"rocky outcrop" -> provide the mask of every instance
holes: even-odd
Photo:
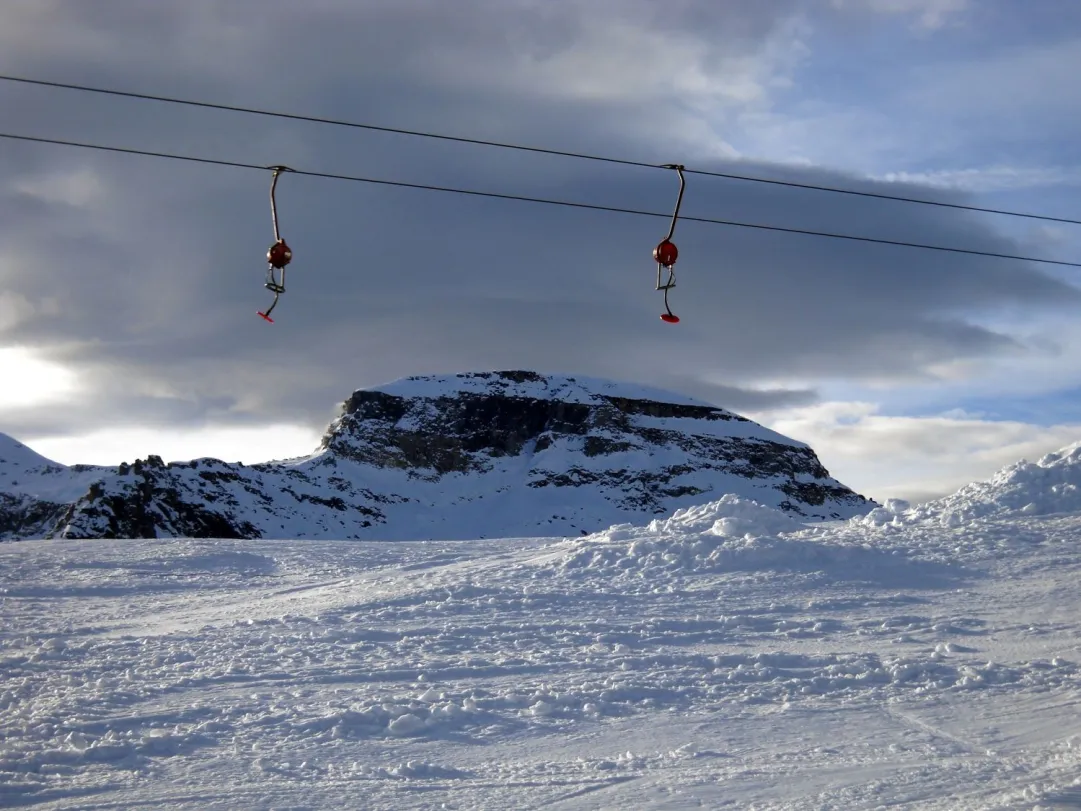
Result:
[[[176,474],[185,469],[196,470],[199,462],[168,466],[156,455],[129,465],[120,465],[115,476],[92,483],[84,496],[68,507],[58,522],[65,537],[94,538],[157,537],[163,534],[177,537],[258,538],[258,531],[233,509],[239,504],[214,484],[220,480],[241,481],[244,477],[243,471],[199,471],[193,487],[186,486],[185,477]],[[210,467],[219,466],[211,459]]]
[[[9,539],[43,537],[50,532],[65,515],[68,505],[58,504],[23,494],[16,495],[0,492],[0,540]]]
[[[57,505],[25,503],[9,508],[0,500],[0,521],[9,509],[14,536],[117,537],[464,538],[588,533],[621,522],[642,520],[733,492],[809,520],[845,518],[867,512],[876,505],[830,477],[812,449],[728,411],[667,392],[585,378],[547,376],[520,371],[409,378],[384,386],[356,391],[346,400],[315,453],[303,459],[247,466],[207,459],[167,464],[153,456],[102,474],[56,515]]]

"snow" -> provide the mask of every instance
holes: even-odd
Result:
[[[0,433],[0,458],[15,467],[30,468],[36,468],[56,464],[47,459],[20,442],[5,434]]]
[[[1015,514],[1044,515],[1081,510],[1081,443],[1075,443],[1056,452],[1045,455],[1034,464],[1024,460],[1004,468],[988,481],[971,483],[955,494],[914,510],[907,516],[908,520],[939,520],[948,523],[959,523],[978,517]]]
[[[807,524],[741,495],[729,495],[641,525],[622,524],[586,537],[410,542],[156,540],[49,540],[0,545],[0,805],[42,808],[173,808],[616,809],[757,808],[1055,809],[1081,806],[1081,509],[1067,489],[1079,461],[1074,447],[917,509],[896,501],[850,521]]]
[[[370,389],[401,397],[433,399],[456,396],[462,393],[483,395],[490,394],[494,390],[505,396],[589,404],[597,401],[598,396],[620,397],[710,408],[717,408],[713,404],[669,391],[643,385],[578,375],[543,375],[532,373],[471,372],[454,375],[411,376],[375,386]]]

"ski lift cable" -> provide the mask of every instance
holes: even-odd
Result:
[[[0,74],[0,81],[156,102],[304,122],[328,125],[495,148],[642,168],[661,169],[663,165],[621,158],[424,131],[399,128],[338,119],[172,97]],[[931,200],[890,194],[732,173],[687,168],[685,173],[710,177],[899,202],[1081,226],[1081,220],[1063,217]]]
[[[292,175],[455,194],[476,197],[658,218],[671,219],[672,213],[659,212],[565,200],[561,200],[487,191],[297,169],[290,169]],[[685,215],[679,215],[681,221],[792,234],[849,241],[884,245],[1068,267],[1081,268],[1081,262],[1076,262],[887,239],[764,224]],[[27,135],[0,132],[0,139],[70,147],[106,152],[218,166],[266,171],[276,167],[253,163],[105,145]]]

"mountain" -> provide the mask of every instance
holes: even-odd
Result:
[[[830,477],[811,448],[721,408],[665,391],[589,378],[546,376],[523,370],[409,378],[352,393],[310,457],[248,466],[207,459],[165,464],[157,455],[115,468],[57,466],[8,438],[0,448],[0,491],[20,500],[12,507],[0,502],[0,537],[144,537],[456,539],[460,538],[580,535],[624,521],[639,521],[732,493],[783,510],[802,520],[840,519],[866,513],[877,506]]]

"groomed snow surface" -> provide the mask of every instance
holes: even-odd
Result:
[[[1081,808],[1081,451],[1075,446],[915,510],[898,501],[847,522],[806,526],[772,509],[732,495],[639,527],[624,524],[587,538],[441,542],[205,541],[30,541],[0,546],[0,806],[46,809],[870,809],[1052,809]]]

